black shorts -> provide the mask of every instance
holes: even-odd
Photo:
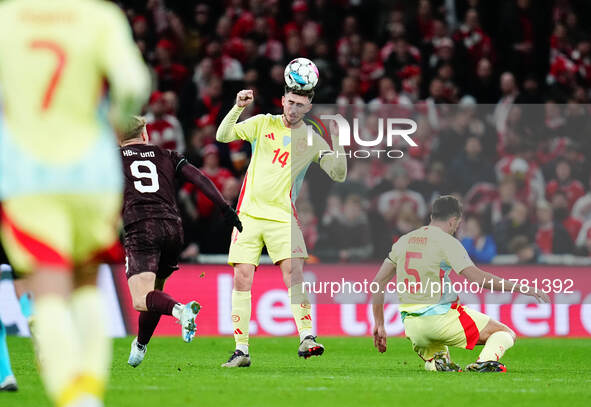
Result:
[[[5,252],[2,246],[1,240],[0,242],[0,264],[9,264],[9,262]]]
[[[2,246],[1,241],[0,243],[0,265],[6,265],[10,266],[10,264],[6,254]],[[8,278],[12,278],[12,280],[16,280],[22,278],[22,275],[17,274],[11,266],[9,273],[10,277],[6,277]],[[5,271],[0,270],[0,273],[5,272]],[[0,280],[3,278],[0,274]]]
[[[157,219],[148,219],[143,221],[136,222],[125,228],[124,244],[126,255],[126,275],[128,279],[132,276],[144,272],[150,272],[155,273],[157,278],[164,279],[170,276],[178,268],[178,260],[183,244],[183,232],[181,220]]]
[[[0,241],[0,265],[7,264],[5,265],[10,265],[9,261],[3,247],[1,240]],[[13,270],[11,273],[14,280],[17,277]],[[1,213],[1,209],[0,207],[0,211]],[[0,279],[2,278],[0,275]]]

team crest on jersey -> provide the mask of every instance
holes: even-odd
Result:
[[[301,138],[300,140],[299,138],[295,144],[295,147],[296,153],[302,153],[306,151],[307,147],[306,139],[305,138]]]
[[[291,143],[291,136],[284,136],[283,139],[283,146],[285,147]]]

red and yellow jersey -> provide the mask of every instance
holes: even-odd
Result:
[[[346,160],[343,154],[339,157],[335,154],[321,156],[319,152],[331,150],[327,142],[314,131],[310,145],[308,145],[308,131],[305,125],[295,129],[286,127],[280,115],[263,114],[255,116],[236,124],[238,118],[243,109],[235,106],[225,118],[217,132],[217,141],[228,142],[239,139],[250,142],[252,146],[252,156],[241,191],[237,210],[253,217],[284,222],[290,222],[295,212],[294,204],[302,184],[306,172],[311,162],[318,162],[332,179],[343,182],[346,175]]]
[[[141,106],[149,90],[149,76],[140,54],[133,41],[128,23],[123,13],[115,4],[96,0],[8,0],[0,3],[0,101],[2,109],[0,119],[0,194],[4,197],[41,192],[77,192],[81,190],[121,189],[120,165],[115,138],[107,119],[107,105],[103,95],[108,82],[110,102],[117,108],[110,112],[120,123]]]

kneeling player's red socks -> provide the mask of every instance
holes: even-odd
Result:
[[[177,303],[171,296],[164,292],[159,290],[153,290],[146,295],[146,304],[148,311],[154,312],[165,315],[172,315],[172,311],[174,307]]]
[[[154,312],[146,311],[148,312],[140,312],[138,320],[138,331],[137,342],[142,345],[147,345],[149,342],[153,334],[162,314]]]

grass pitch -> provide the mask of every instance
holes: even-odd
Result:
[[[589,363],[590,339],[520,339],[503,359],[509,369],[507,374],[445,373],[423,371],[421,360],[412,352],[409,341],[401,338],[388,338],[388,352],[380,354],[373,348],[371,338],[321,338],[327,350],[323,356],[306,360],[297,357],[298,338],[251,338],[252,367],[223,370],[219,365],[228,358],[233,347],[233,338],[196,338],[192,344],[186,344],[179,338],[154,338],[150,344],[146,358],[138,368],[128,367],[127,360],[131,338],[115,339],[111,377],[106,398],[106,406],[170,407],[181,406],[316,406],[321,407],[330,406],[479,406],[591,406],[591,367]],[[18,393],[0,393],[0,406],[13,407],[29,406],[36,407],[49,405],[36,371],[30,339],[10,337],[8,341],[13,367],[20,388]],[[463,366],[476,359],[479,347],[474,351],[452,349],[452,358]]]

